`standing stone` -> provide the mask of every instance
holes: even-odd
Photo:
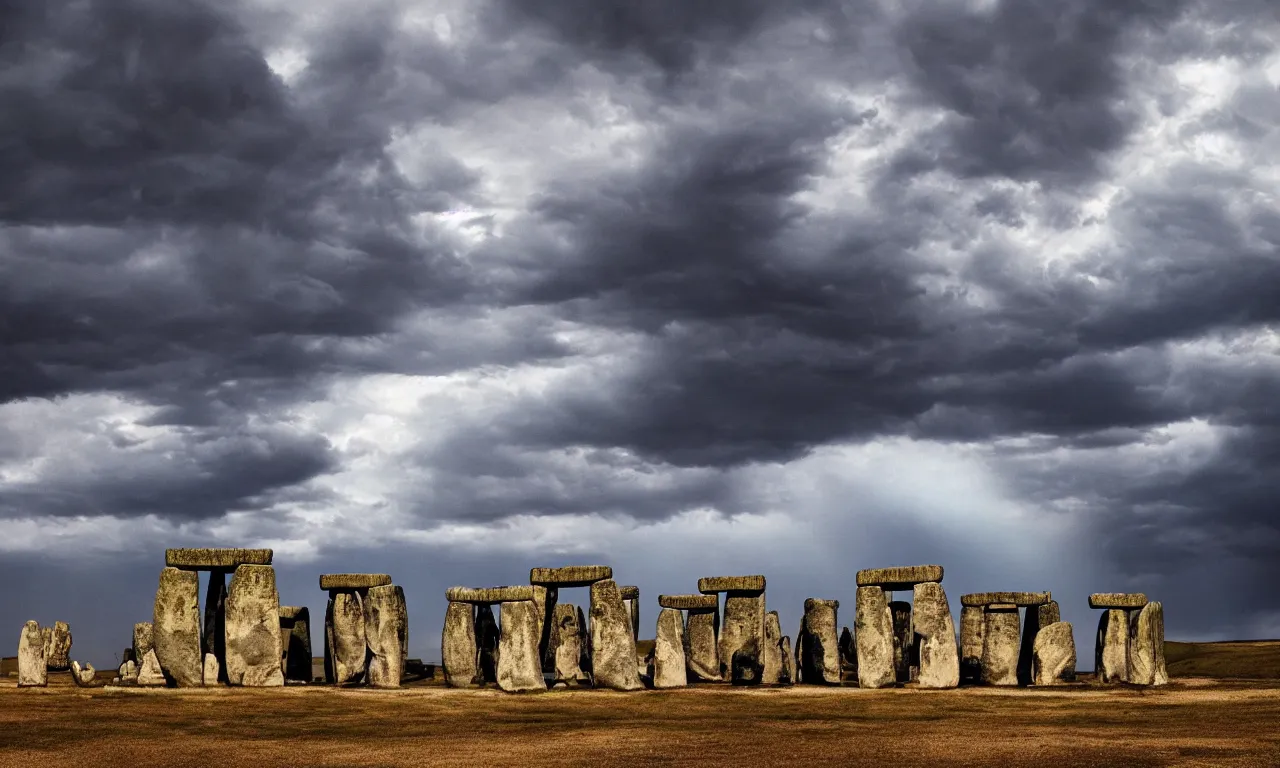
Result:
[[[990,604],[985,608],[983,638],[984,643],[981,664],[981,681],[988,685],[1009,686],[1018,684],[1019,634],[1020,623],[1017,605],[1011,604]]]
[[[226,630],[225,620],[226,582],[226,573],[220,570],[214,570],[209,573],[209,581],[206,591],[202,640],[202,653],[206,655],[212,654],[218,663],[223,683],[227,680],[225,669],[226,650],[225,646]],[[206,681],[206,685],[213,684]]]
[[[589,685],[594,686],[594,680],[591,653],[591,641],[587,617],[581,606],[576,606],[576,612],[580,653],[579,660],[579,665],[582,675],[579,679],[584,681]]]
[[[857,652],[853,634],[847,626],[842,628],[839,640],[839,647],[841,670],[841,681],[850,680],[857,681]]]
[[[782,636],[779,617],[777,611],[768,611],[765,616],[765,621],[761,659],[762,666],[761,683],[768,685],[779,685],[782,681],[784,664],[781,652],[781,642]]]
[[[77,661],[72,660],[69,665],[72,673],[73,683],[79,687],[92,687],[96,676],[96,671],[92,665],[87,663],[82,665]]]
[[[585,672],[582,667],[584,648],[590,644],[585,641],[585,624],[581,610],[577,605],[565,603],[556,605],[552,623],[551,652],[553,659],[553,684],[576,685],[585,680]]]
[[[926,582],[914,586],[912,617],[913,631],[913,646],[918,649],[919,667],[918,681],[923,688],[953,688],[958,686],[960,671],[955,629],[945,590],[939,582]]]
[[[330,594],[327,603],[323,627],[324,645],[323,667],[325,681],[330,684],[336,684],[336,669],[334,659],[335,638],[333,629],[335,596]]]
[[[136,683],[139,668],[136,662],[132,659],[128,659],[119,666],[118,671],[118,676],[122,682],[131,683]]]
[[[782,664],[782,668],[779,680],[779,684],[784,685],[794,685],[796,681],[796,675],[795,664],[793,659],[791,642],[789,637],[784,635],[780,641],[780,653]]]
[[[268,565],[242,565],[237,567],[232,577],[225,602],[226,648],[225,664],[227,679],[231,685],[254,687],[282,686],[284,682],[280,661],[282,656],[279,611],[279,601],[274,568]]]
[[[1167,685],[1169,681],[1164,643],[1164,626],[1162,602],[1155,601],[1148,604],[1154,606],[1147,620],[1150,621],[1150,638],[1153,645],[1155,659],[1152,685]]]
[[[896,678],[894,665],[893,622],[883,589],[877,586],[857,587],[855,615],[855,641],[857,653],[858,679],[860,688],[881,688],[893,685]]]
[[[197,687],[203,685],[203,656],[201,649],[200,614],[198,604],[198,573],[167,566],[161,573],[155,600],[153,630],[155,651],[165,676],[179,687]]]
[[[638,586],[621,586],[620,590],[631,621],[634,639],[638,640],[638,630],[640,619],[640,594]]]
[[[500,633],[491,606],[487,604],[478,604],[476,607],[475,630],[477,646],[477,660],[479,679],[479,683],[497,683],[497,675]]]
[[[803,679],[808,684],[840,684],[840,652],[837,631],[839,601],[810,598],[805,600],[804,607],[803,630],[804,640],[801,646],[801,663]]]
[[[539,631],[538,608],[533,600],[501,602],[500,611],[501,627],[497,660],[497,684],[504,692],[522,692],[546,689],[539,654]]]
[[[1095,671],[1098,681],[1105,683],[1126,682],[1129,678],[1128,661],[1129,629],[1126,609],[1108,609],[1103,612],[1100,618],[1095,649]]]
[[[290,607],[282,606],[280,610],[282,619],[282,626],[287,623],[287,634],[282,634],[282,643],[285,643],[285,662],[284,675],[286,680],[308,682],[312,679],[312,664],[311,635],[309,625],[309,610],[306,606]]]
[[[728,680],[735,685],[754,685],[760,682],[763,669],[761,654],[763,646],[765,606],[765,596],[763,592],[730,592],[725,593],[724,617],[720,633],[719,654],[722,679]]]
[[[142,662],[139,666],[136,682],[139,686],[165,686],[167,681],[155,649],[151,648],[144,654]],[[203,680],[203,669],[202,671],[202,682]]]
[[[1162,604],[1158,602],[1148,602],[1143,608],[1130,611],[1130,625],[1128,661],[1129,675],[1128,682],[1139,685],[1162,685],[1168,683],[1167,670],[1163,656],[1163,625]]]
[[[1039,606],[1033,607],[1028,606],[1025,610],[1025,618],[1022,625],[1022,632],[1017,669],[1018,685],[1025,686],[1032,684],[1034,676],[1034,645],[1036,637],[1041,628]]]
[[[1047,603],[1036,607],[1038,624],[1042,628],[1061,621],[1060,608],[1056,600],[1052,600]]]
[[[399,636],[401,651],[401,665],[402,671],[407,669],[409,646],[409,636],[407,610],[407,604],[402,586],[395,585],[391,587],[396,595],[395,606],[399,612],[398,625],[400,629]]]
[[[340,685],[360,682],[365,674],[367,648],[365,634],[365,619],[361,597],[357,591],[334,591],[332,599],[332,617],[330,623],[332,642],[332,663],[334,675],[334,683]]]
[[[590,590],[591,610],[591,651],[594,682],[596,686],[621,690],[636,690],[643,687],[638,675],[636,641],[630,625],[630,614],[623,602],[619,587],[613,579],[606,579],[592,583]]]
[[[25,623],[21,633],[18,648],[18,687],[43,687],[47,685],[47,676],[48,670],[43,633],[38,622],[31,620]]]
[[[457,688],[468,687],[481,682],[478,671],[478,649],[476,639],[476,625],[473,606],[469,603],[450,601],[446,610],[441,645],[443,670],[447,686]]]
[[[405,633],[404,626],[408,612],[403,604],[403,593],[394,585],[371,587],[364,596],[362,605],[365,621],[365,636],[369,652],[367,678],[369,685],[376,688],[399,688],[404,669],[404,654],[402,644]],[[536,624],[531,629],[536,652]]]
[[[134,625],[132,650],[135,662],[141,665],[148,651],[154,649],[154,639],[153,626],[152,622],[139,622]]]
[[[719,681],[723,679],[720,672],[718,636],[720,631],[719,620],[719,612],[718,607],[707,609],[689,609],[685,630],[686,656],[688,677],[695,681]]]
[[[663,608],[659,614],[656,627],[654,651],[653,684],[655,688],[673,688],[686,686],[688,682],[684,649],[683,612],[677,609]]]
[[[62,621],[56,621],[53,626],[42,630],[48,634],[45,643],[45,657],[48,670],[63,671],[70,668],[70,659],[69,654],[72,643],[72,636],[67,623]]]
[[[554,654],[552,648],[552,642],[554,618],[558,597],[558,588],[541,585],[533,585],[533,598],[538,622],[539,654],[541,669],[545,672],[554,670]]]
[[[1058,621],[1043,627],[1035,637],[1033,652],[1033,684],[1037,686],[1049,686],[1073,682],[1075,678],[1076,654],[1072,627],[1070,623]]]
[[[893,632],[893,658],[896,682],[902,683],[910,681],[911,677],[910,673],[912,646],[911,617],[912,613],[911,604],[904,601],[888,601],[888,605],[892,616]]]
[[[960,643],[960,678],[962,683],[981,683],[981,663],[984,641],[983,635],[985,626],[984,606],[966,606],[961,609]]]
[[[204,686],[212,686],[218,684],[222,666],[215,655],[212,653],[206,653],[204,657],[202,678]]]

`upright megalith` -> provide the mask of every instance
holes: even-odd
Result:
[[[1076,654],[1072,624],[1059,621],[1043,626],[1035,637],[1033,651],[1033,685],[1038,686],[1048,686],[1069,683],[1075,681]]]
[[[362,608],[365,620],[365,637],[368,650],[367,679],[369,686],[377,688],[399,688],[404,669],[404,652],[403,645],[407,615],[402,591],[392,584],[369,588],[363,598]]]
[[[133,633],[133,643],[131,648],[134,660],[141,665],[147,653],[154,649],[154,634],[152,622],[140,622],[134,624]]]
[[[594,682],[596,686],[618,690],[636,690],[643,687],[638,675],[636,641],[630,625],[630,614],[623,602],[621,591],[613,579],[605,579],[592,583],[590,595],[591,605],[591,652]]]
[[[662,607],[657,620],[654,651],[653,684],[655,688],[669,688],[684,687],[688,683],[684,650],[683,614],[680,610]]]
[[[203,629],[201,641],[202,654],[206,657],[212,655],[216,661],[220,671],[212,681],[208,681],[209,662],[205,661],[205,671],[206,685],[211,685],[219,681],[226,682],[225,665],[226,652],[225,647],[226,628],[225,623],[225,603],[227,594],[226,573],[221,570],[212,570],[209,574],[209,579],[205,597]]]
[[[47,685],[48,666],[45,654],[45,644],[42,630],[38,622],[30,620],[24,624],[20,637],[18,647],[18,687],[43,687]]]
[[[894,685],[896,678],[894,664],[893,622],[884,590],[878,586],[859,586],[856,595],[855,620],[855,639],[859,686],[863,688],[880,688]]]
[[[155,652],[166,678],[178,687],[197,687],[203,685],[203,655],[201,647],[200,616],[198,602],[198,572],[166,566],[161,573],[154,605],[153,630]]]
[[[475,608],[471,603],[450,601],[446,609],[441,644],[443,670],[446,684],[455,688],[467,687],[483,682],[478,676],[478,647],[476,637]]]
[[[554,659],[552,649],[553,622],[558,596],[558,588],[540,585],[533,585],[533,600],[538,623],[537,627],[539,639],[539,658],[542,671],[546,672],[554,670]]]
[[[849,680],[857,681],[857,654],[856,645],[853,634],[847,626],[842,628],[838,643],[839,647],[841,671],[841,681]]]
[[[790,637],[783,635],[780,641],[780,654],[782,662],[782,668],[779,680],[779,684],[784,685],[794,685],[797,681],[797,676]]]
[[[803,681],[807,684],[838,684],[840,680],[840,660],[839,639],[837,633],[839,600],[808,598],[804,603],[800,649],[800,664]]]
[[[887,604],[890,610],[893,629],[893,662],[896,682],[901,683],[909,682],[911,678],[912,654],[912,617],[911,604],[905,601],[889,600]]]
[[[204,686],[212,686],[218,684],[222,675],[222,665],[214,654],[210,653],[206,653],[203,658],[202,678]]]
[[[763,575],[706,577],[699,580],[698,589],[703,594],[725,592],[724,613],[720,626],[718,654],[720,679],[739,685],[754,685],[760,682],[763,669],[761,655],[764,639],[765,596],[766,580]]]
[[[361,595],[355,591],[335,591],[330,601],[331,611],[326,623],[331,642],[333,683],[339,685],[361,682],[365,677],[367,648],[365,633],[365,619]]]
[[[490,683],[497,683],[500,631],[490,603],[476,603],[475,626],[479,682],[483,684]]]
[[[312,678],[312,653],[309,610],[306,606],[280,606],[280,614],[284,659],[284,678],[290,681],[309,682]]]
[[[526,692],[547,689],[542,673],[539,652],[539,632],[538,609],[533,599],[500,603],[500,629],[497,662],[497,682],[500,689],[507,692]]]
[[[983,635],[985,626],[984,610],[985,606],[976,606],[964,605],[961,610],[960,643],[960,677],[962,683],[981,683],[981,664],[984,641]]]
[[[683,635],[687,677],[691,681],[721,681],[718,638],[720,629],[718,594],[659,595],[659,605],[664,608],[687,610],[687,617]]]
[[[552,623],[550,654],[553,661],[552,685],[563,684],[567,686],[576,686],[586,681],[587,677],[583,662],[585,654],[589,647],[589,639],[586,634],[586,623],[581,608],[573,604],[565,603],[556,605]]]
[[[1018,606],[1012,603],[993,603],[986,605],[984,615],[983,648],[981,667],[981,680],[985,685],[1010,686],[1018,684],[1019,632],[1020,626]]]
[[[765,616],[762,651],[761,656],[762,669],[761,674],[761,684],[776,685],[783,683],[784,665],[781,647],[782,635],[779,616],[777,611],[768,611]]]
[[[1042,628],[1061,621],[1060,608],[1056,600],[1052,600],[1036,607],[1038,625]]]
[[[71,663],[69,654],[72,644],[72,637],[68,623],[61,621],[56,621],[52,627],[44,628],[45,635],[45,656],[47,668],[52,671],[64,671],[70,669]]]
[[[634,637],[638,640],[639,625],[640,617],[640,593],[638,585],[620,586],[620,592],[629,615]]]
[[[955,629],[946,593],[941,584],[936,582],[919,583],[914,587],[912,616],[913,644],[917,651],[919,672],[918,681],[922,688],[955,688],[960,682],[960,668]]]
[[[1148,602],[1140,609],[1130,611],[1128,670],[1129,674],[1128,682],[1139,685],[1163,685],[1169,683],[1164,653],[1164,637],[1162,603],[1158,602]]]
[[[226,654],[225,665],[228,682],[232,685],[251,687],[283,686],[284,679],[280,663],[282,655],[279,616],[279,600],[273,566],[246,564],[236,568],[227,591],[225,616],[226,628]]]
[[[1129,678],[1129,624],[1126,610],[1117,608],[1103,610],[1100,618],[1095,647],[1095,673],[1098,681],[1105,683],[1127,682]]]

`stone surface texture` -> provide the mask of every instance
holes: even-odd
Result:
[[[1149,602],[1140,609],[1130,611],[1130,628],[1128,652],[1128,682],[1138,685],[1163,685],[1168,683],[1167,669],[1164,658],[1164,637],[1162,604],[1158,602]]]
[[[782,634],[779,615],[776,611],[767,611],[765,617],[761,656],[761,684],[770,685],[777,685],[783,683],[784,665],[781,646]]]
[[[584,654],[589,647],[589,641],[586,635],[585,619],[580,608],[574,604],[556,604],[552,622],[550,654],[554,663],[553,670],[553,684],[559,683],[576,686],[586,680],[586,674],[582,663]]]
[[[1060,607],[1056,600],[1052,600],[1047,603],[1036,607],[1038,623],[1042,628],[1054,623],[1061,621]]]
[[[718,609],[719,605],[719,593],[710,594],[658,595],[658,603],[660,608],[667,608],[683,610],[701,609],[699,610]]]
[[[321,590],[329,591],[336,590],[364,590],[374,587],[390,585],[393,581],[389,574],[375,573],[342,573],[340,574],[322,574],[319,578],[319,586]]]
[[[138,669],[136,683],[141,686],[164,686],[167,682],[156,652],[153,648],[146,652]],[[202,682],[203,680],[203,669],[202,671]]]
[[[592,583],[590,595],[591,605],[591,618],[590,622],[592,671],[595,686],[617,690],[637,690],[643,687],[638,675],[636,641],[630,625],[630,616],[623,602],[618,585],[611,578]]]
[[[45,648],[46,665],[49,670],[60,671],[69,669],[71,665],[70,652],[73,640],[68,623],[61,621],[56,621],[52,627],[44,628],[47,633]]]
[[[220,570],[210,571],[205,597],[201,647],[202,653],[206,655],[213,654],[219,663],[219,668],[222,672],[222,681],[227,681],[224,668],[225,654],[225,602],[227,593],[225,572]],[[213,684],[206,681],[206,685]]]
[[[284,649],[285,663],[284,674],[286,680],[310,682],[312,675],[312,655],[309,610],[306,606],[281,606],[280,611],[282,626],[288,629],[287,635],[282,635],[282,642],[286,644]]]
[[[857,681],[857,652],[853,632],[847,626],[842,628],[841,634],[838,642],[841,662],[841,681],[850,680]]]
[[[718,600],[714,607],[703,609],[689,608],[684,635],[688,677],[693,681],[721,681],[718,638],[720,630]]]
[[[761,655],[763,649],[765,612],[765,595],[761,592],[732,592],[726,592],[724,612],[720,630],[719,655],[722,678],[736,685],[754,685],[760,683],[763,670]]]
[[[679,609],[664,608],[659,611],[656,627],[654,651],[653,684],[655,688],[671,688],[684,687],[688,684],[684,648],[683,614]]]
[[[855,614],[855,643],[857,651],[857,658],[859,687],[872,689],[893,686],[896,680],[893,653],[893,622],[884,590],[877,586],[861,586],[857,588]]]
[[[219,684],[222,666],[217,657],[211,653],[205,653],[203,663],[203,684],[206,686],[213,686]]]
[[[198,687],[203,685],[203,654],[201,648],[200,615],[198,604],[198,572],[167,566],[161,573],[155,600],[153,628],[154,648],[166,677],[179,687]]]
[[[533,585],[533,600],[538,623],[539,651],[540,666],[543,672],[554,671],[554,657],[551,647],[552,643],[554,614],[558,598],[558,588],[539,585]]]
[[[272,561],[273,551],[269,549],[217,548],[179,548],[165,550],[166,566],[186,569],[203,570],[233,570],[241,565],[249,564],[256,565],[270,565]]]
[[[793,685],[797,682],[796,669],[790,637],[783,635],[780,641],[780,653],[782,664],[782,668],[778,682],[782,685]]]
[[[1018,610],[1015,605],[1007,604],[1003,607],[996,607],[1002,604],[988,605],[984,613],[983,652],[981,659],[981,682],[987,685],[1000,686],[1012,686],[1018,683],[1017,675],[1020,646],[1020,623]]]
[[[1105,683],[1127,682],[1129,678],[1129,624],[1127,611],[1123,609],[1107,609],[1101,614],[1097,633],[1095,649],[1095,669],[1098,681]]]
[[[340,685],[359,682],[365,677],[367,648],[365,634],[365,620],[361,596],[356,592],[335,592],[331,601],[331,616],[327,623],[332,645],[331,652],[334,683]]]
[[[477,661],[479,674],[479,683],[497,683],[497,665],[499,653],[500,634],[497,622],[494,616],[491,604],[485,603],[476,604],[475,616],[476,622]]]
[[[1016,606],[1029,606],[1046,604],[1052,600],[1052,592],[984,592],[980,593],[970,593],[961,596],[961,606],[966,607],[976,606],[981,607],[992,604],[1012,604]]]
[[[154,648],[153,622],[139,622],[134,625],[132,649],[135,661],[141,664],[147,652]]]
[[[938,689],[953,688],[959,685],[960,677],[959,655],[954,624],[947,596],[942,585],[937,582],[917,584],[914,589],[912,616],[913,631],[919,666],[918,681],[921,687]]]
[[[403,603],[403,595],[393,584],[370,588],[362,598],[362,606],[365,622],[365,636],[368,649],[367,670],[366,678],[369,685],[376,688],[399,688],[404,670],[404,651],[402,643],[405,636],[406,609]]]
[[[478,604],[497,604],[506,602],[525,601],[531,601],[535,600],[534,589],[533,585],[517,585],[485,588],[451,587],[446,590],[446,599],[452,602],[468,602]]]
[[[471,603],[449,602],[446,610],[441,642],[443,670],[446,684],[453,688],[468,687],[481,682],[478,678],[478,648],[476,640],[475,608]]]
[[[240,565],[232,576],[227,593],[225,617],[226,627],[226,650],[225,665],[228,682],[232,685],[250,687],[266,687],[283,686],[284,680],[280,662],[282,655],[279,615],[279,601],[274,568],[268,565],[250,565]]]
[[[698,590],[704,594],[724,592],[751,592],[756,593],[764,591],[766,587],[766,580],[764,575],[748,575],[744,576],[731,576],[709,577],[700,578],[698,582]]]
[[[87,663],[82,665],[79,661],[72,660],[69,665],[72,675],[73,683],[80,687],[92,687],[95,681],[96,671],[92,665]]]
[[[1066,622],[1055,622],[1042,627],[1035,637],[1033,652],[1033,685],[1038,686],[1046,686],[1066,684],[1075,681],[1076,653],[1072,625]]]
[[[911,604],[905,601],[888,601],[893,628],[893,659],[896,682],[901,683],[909,682],[911,678],[910,672],[912,664],[912,617]]]
[[[943,567],[939,565],[919,565],[859,570],[856,575],[856,583],[857,587],[870,586],[878,586],[887,591],[901,591],[913,588],[915,584],[926,582],[940,582],[943,578]]]
[[[29,620],[24,625],[20,635],[18,647],[18,687],[42,687],[47,685],[48,668],[45,653],[45,642],[41,627],[37,621]]]
[[[530,574],[530,583],[567,588],[576,587],[588,587],[595,582],[607,579],[612,579],[613,575],[611,566],[590,565],[586,566],[567,566],[555,568],[532,568]]]
[[[837,633],[839,600],[809,598],[805,600],[802,629],[801,656],[802,677],[806,684],[838,684],[840,680],[840,660],[839,637]]]
[[[1089,606],[1094,609],[1135,609],[1143,607],[1148,601],[1144,593],[1094,593],[1089,596]]]

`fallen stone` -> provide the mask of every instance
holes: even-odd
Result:
[[[226,630],[225,623],[226,577],[224,571],[211,571],[209,577],[204,606],[204,616],[201,646],[203,654],[215,656],[222,677],[222,681],[226,683],[226,675],[222,672],[226,656],[225,645]],[[205,685],[211,685],[218,680],[211,682],[205,675]]]
[[[589,647],[584,617],[580,608],[573,604],[556,604],[552,622],[551,651],[554,663],[552,680],[553,684],[577,685],[585,680],[586,676],[582,666],[584,652]]]
[[[1052,599],[1051,592],[984,592],[961,595],[961,607],[982,607],[992,604],[1012,604],[1016,606],[1036,606],[1049,603]]]
[[[213,686],[218,684],[222,666],[216,656],[211,653],[204,654],[203,671],[203,684],[206,686]]]
[[[248,564],[237,567],[228,587],[225,615],[226,631],[226,651],[225,664],[228,682],[232,685],[251,687],[272,687],[285,685],[280,662],[282,655],[279,614],[279,600],[273,566]]]
[[[698,591],[707,594],[723,592],[743,592],[756,593],[763,592],[766,587],[766,578],[762,575],[741,576],[704,577],[698,580]]]
[[[1141,608],[1148,602],[1144,593],[1094,593],[1089,596],[1089,604],[1092,609],[1132,609]]]
[[[67,623],[62,621],[56,621],[53,626],[45,629],[48,633],[45,649],[46,664],[49,670],[62,671],[70,668],[70,659],[69,655],[72,644],[72,636]]]
[[[839,647],[841,670],[841,681],[850,680],[857,681],[857,655],[856,646],[853,634],[847,626],[842,628],[841,634],[838,643]]]
[[[1095,668],[1097,679],[1104,683],[1126,682],[1129,678],[1128,657],[1129,631],[1127,611],[1121,609],[1107,609],[1100,616],[1095,648]]]
[[[719,609],[719,596],[717,592],[709,594],[667,595],[658,595],[658,603],[660,608],[668,608],[680,610],[695,610]]]
[[[309,622],[309,609],[304,606],[280,606],[281,627],[288,631],[282,638],[285,659],[284,674],[286,680],[310,682],[312,674],[312,661],[311,636]]]
[[[1075,681],[1076,654],[1072,626],[1069,622],[1055,622],[1041,628],[1035,638],[1033,652],[1033,685],[1038,686],[1048,686],[1069,683]]]
[[[875,689],[894,685],[896,679],[893,652],[893,621],[884,590],[878,586],[860,586],[857,590],[855,614],[855,643],[857,651],[858,683],[861,688]]]
[[[684,687],[688,684],[684,651],[683,613],[679,610],[670,608],[663,608],[659,613],[656,629],[654,649],[653,684],[656,689]]]
[[[688,678],[693,681],[719,681],[723,679],[720,672],[718,636],[720,627],[717,595],[709,595],[717,598],[714,604],[705,608],[689,608],[684,636]]]
[[[563,588],[582,587],[588,587],[595,582],[607,579],[612,579],[612,570],[610,566],[591,565],[593,566],[568,566],[556,568],[532,568],[530,574],[530,583],[547,586],[555,586]]]
[[[365,634],[369,655],[367,662],[367,683],[375,688],[399,688],[404,672],[405,655],[403,645],[407,610],[404,604],[403,592],[393,585],[385,585],[370,588],[361,600],[365,621]],[[536,657],[536,636],[534,640]]]
[[[939,582],[917,584],[914,589],[912,610],[913,644],[917,649],[918,663],[918,681],[921,687],[937,689],[953,688],[959,685],[960,677],[959,657],[954,624],[945,590]]]
[[[611,578],[594,582],[591,586],[591,620],[590,624],[592,669],[595,686],[625,691],[643,688],[637,669],[636,641],[630,625],[630,616],[624,605],[618,585]]]
[[[762,669],[760,683],[767,685],[777,685],[782,682],[783,672],[783,658],[781,654],[781,642],[782,636],[779,617],[777,611],[767,611],[765,618],[761,656]]]
[[[477,659],[480,683],[497,683],[497,669],[499,653],[500,632],[492,610],[491,603],[477,603],[476,608],[476,625]]]
[[[1012,686],[1018,683],[1017,671],[1019,655],[1019,636],[1020,622],[1017,605],[994,603],[986,606],[984,614],[983,649],[981,660],[981,682],[988,685],[1001,686]]]
[[[165,676],[179,687],[198,687],[203,685],[203,655],[201,649],[200,614],[198,604],[198,573],[167,566],[161,573],[155,600],[153,629],[154,647]]]
[[[361,682],[365,676],[367,648],[365,634],[365,619],[361,597],[358,592],[339,591],[334,593],[331,601],[332,614],[327,626],[331,632],[333,681],[337,685]]]
[[[241,565],[270,565],[272,561],[273,551],[268,549],[214,548],[180,548],[166,550],[166,566],[191,570],[233,570]]]
[[[469,687],[483,681],[478,678],[478,649],[476,639],[475,608],[471,603],[449,602],[446,610],[441,644],[442,656],[442,665],[446,684],[453,688]]]
[[[763,592],[742,592],[732,591],[726,593],[724,613],[719,640],[719,653],[722,678],[736,685],[755,685],[760,683],[763,670],[761,655],[763,649],[765,606],[765,596]]]
[[[804,601],[803,638],[800,664],[805,684],[838,684],[840,680],[840,658],[839,639],[837,634],[839,601],[811,598]]]
[[[1162,604],[1158,602],[1148,602],[1143,608],[1130,611],[1130,627],[1128,653],[1128,682],[1145,686],[1166,684],[1168,680],[1163,657],[1163,623]]]
[[[492,605],[506,602],[531,601],[535,599],[534,589],[533,585],[519,585],[485,588],[450,587],[446,591],[446,599],[452,602],[467,602],[477,604],[487,604]]]
[[[73,683],[79,687],[93,687],[96,675],[96,671],[92,665],[88,663],[82,665],[79,661],[72,660],[69,665],[72,675]]]
[[[896,682],[904,683],[911,681],[910,670],[912,665],[911,652],[912,654],[911,604],[905,601],[888,601],[893,627],[893,658]]]
[[[47,685],[48,664],[45,654],[45,643],[40,624],[32,619],[25,623],[21,633],[18,648],[18,687],[43,687]]]
[[[537,627],[539,639],[539,657],[542,672],[554,671],[554,655],[551,648],[554,631],[552,626],[558,595],[558,588],[539,585],[533,585],[533,600],[538,623]]]
[[[137,685],[152,687],[164,686],[168,683],[156,652],[153,647],[144,655],[143,660],[139,667],[136,681]],[[203,669],[202,671],[202,682],[203,680]]]
[[[778,683],[784,685],[794,685],[796,682],[796,671],[790,637],[783,635],[780,641],[780,654],[782,662],[782,669]]]
[[[140,622],[134,624],[133,641],[132,649],[135,661],[141,664],[147,652],[154,648],[154,639],[153,626],[152,622]]]
[[[960,641],[960,671],[961,683],[981,683],[981,660],[983,649],[983,635],[985,623],[983,606],[963,606],[961,612]]]
[[[340,574],[322,574],[319,578],[320,589],[325,591],[344,590],[365,590],[375,587],[384,586],[392,584],[392,578],[389,574],[377,573],[342,573]]]
[[[856,575],[856,583],[857,587],[877,586],[888,592],[910,590],[918,583],[931,582],[940,582],[943,578],[943,567],[939,565],[918,565],[860,570]]]

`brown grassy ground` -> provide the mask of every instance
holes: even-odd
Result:
[[[268,690],[80,690],[55,679],[47,689],[16,689],[12,680],[0,681],[0,766],[186,766],[593,765],[796,765],[812,759],[831,765],[1169,766],[1280,766],[1280,682],[1223,682],[1184,678],[1165,688],[962,689],[955,691],[829,689],[810,687],[751,691],[719,686],[625,694],[600,691],[561,691],[510,696],[491,690],[448,690],[433,682],[388,692],[315,686]]]
[[[1202,643],[1184,643],[1169,641],[1164,645],[1170,676],[1211,677],[1221,679],[1280,679],[1280,641],[1273,640]]]

